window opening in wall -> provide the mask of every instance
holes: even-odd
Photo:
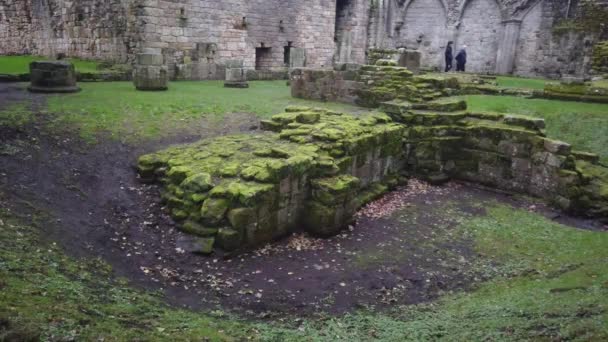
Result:
[[[336,9],[335,28],[335,32],[334,41],[338,42],[339,38],[340,32],[343,28],[344,23],[347,21],[347,17],[348,15],[347,10],[351,0],[336,0]]]
[[[258,70],[268,70],[271,68],[272,64],[272,55],[271,48],[265,47],[263,43],[262,42],[261,47],[257,48],[256,47],[256,52],[255,69]]]
[[[290,55],[292,46],[292,42],[288,42],[288,45],[284,47],[284,64],[287,66],[289,66],[290,60]]]

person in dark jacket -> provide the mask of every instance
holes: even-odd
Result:
[[[456,61],[456,71],[465,72],[465,69],[467,61],[467,55],[466,50],[467,46],[465,44],[455,57]]]
[[[445,52],[445,72],[450,72],[453,66],[453,50],[452,46],[453,42],[449,41],[451,42],[448,42]]]

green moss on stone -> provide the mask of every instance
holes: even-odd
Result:
[[[301,112],[297,114],[296,120],[297,122],[305,124],[312,124],[317,123],[320,119],[320,114],[316,112]]]
[[[207,255],[212,254],[214,249],[213,249],[215,242],[215,238],[211,237],[207,237],[209,238],[201,238],[196,240],[195,243],[195,247],[194,252],[201,254]]]
[[[211,189],[213,185],[211,175],[207,173],[199,173],[184,179],[180,186],[185,190],[192,192],[206,192]]]
[[[217,225],[222,222],[228,209],[229,209],[230,204],[229,200],[222,198],[210,198],[205,200],[202,206],[201,211],[201,216],[205,223],[213,226]]]
[[[217,234],[216,241],[219,247],[227,251],[233,251],[239,248],[242,244],[243,234],[235,229],[229,228],[220,228]]]
[[[181,226],[181,230],[186,233],[203,237],[209,237],[217,235],[218,230],[219,229],[215,228],[206,227],[196,222],[190,220],[185,222]]]

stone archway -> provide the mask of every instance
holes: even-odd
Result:
[[[502,27],[502,19],[500,7],[496,0],[470,0],[464,6],[458,31],[457,45],[455,49],[455,54],[463,45],[467,45],[468,62],[467,63],[467,71],[483,73],[494,73],[496,69],[496,61],[500,35]]]
[[[542,64],[542,50],[538,48],[541,43],[541,28],[543,9],[542,2],[538,2],[525,16],[521,24],[519,38],[516,50],[513,73],[517,75],[526,76],[533,76],[539,74],[538,65]]]
[[[447,17],[445,7],[441,0],[413,0],[405,5],[403,18],[395,18],[395,25],[397,46],[421,52],[421,65],[424,67],[441,67],[443,64],[443,59],[444,49],[447,43]]]

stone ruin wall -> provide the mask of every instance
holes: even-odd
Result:
[[[581,76],[589,72],[593,42],[599,38],[592,34],[577,32],[554,33],[554,28],[564,17],[572,18],[576,13],[578,1],[490,0],[375,0],[370,20],[370,32],[367,45],[381,49],[391,49],[404,48],[421,51],[423,67],[440,69],[444,66],[443,53],[448,41],[454,41],[456,51],[463,45],[467,45],[469,61],[467,66],[470,71],[486,73],[511,73],[523,76],[538,76],[559,77],[567,74]]]
[[[571,144],[546,138],[544,120],[521,116],[467,111],[466,101],[458,98],[444,98],[455,93],[461,85],[455,77],[415,76],[405,68],[386,66],[364,66],[356,70],[294,69],[290,75],[294,96],[309,98],[353,99],[369,106],[379,106],[381,111],[356,117],[327,110],[293,107],[261,123],[262,129],[273,133],[219,137],[174,147],[139,158],[138,167],[142,180],[160,182],[163,186],[163,198],[171,214],[183,231],[192,237],[192,252],[210,254],[217,247],[229,251],[258,246],[300,229],[322,236],[335,235],[350,220],[357,209],[412,176],[438,184],[454,179],[539,197],[570,213],[599,219],[608,223],[608,169],[595,154],[572,150]]]
[[[525,193],[546,199],[558,206],[573,213],[608,219],[608,168],[600,163],[597,155],[573,150],[568,143],[546,139],[544,120],[524,117],[490,113],[467,113],[465,101],[444,98],[466,90],[467,85],[452,77],[415,76],[404,68],[385,66],[363,66],[358,69],[344,70],[295,69],[291,74],[292,96],[301,98],[347,102],[370,107],[380,107],[380,111],[389,114],[393,120],[407,126],[404,137],[407,165],[407,170],[418,176],[429,178],[450,178],[464,180],[510,191]]]
[[[61,52],[66,55],[90,59],[99,59],[120,62],[126,62],[131,50],[136,44],[132,39],[130,32],[134,23],[130,21],[135,17],[129,15],[136,1],[126,0],[80,0],[76,1],[58,0],[0,0],[0,54],[26,54],[50,56],[54,57]]]
[[[223,77],[222,66],[226,60],[243,59],[246,68],[263,71],[286,70],[288,62],[284,53],[287,46],[306,49],[306,65],[317,67],[330,67],[336,58],[343,61],[357,60],[362,63],[365,58],[369,1],[363,0],[349,0],[341,7],[337,21],[335,0],[282,1],[274,0],[239,1],[179,0],[89,0],[79,1],[57,0],[0,0],[0,54],[25,54],[55,56],[60,53],[75,57],[126,62],[132,60],[135,53],[143,47],[161,47],[172,76],[177,78],[202,79]],[[336,29],[346,42],[335,44]],[[340,52],[336,54],[336,45],[341,46]]]
[[[74,57],[131,62],[135,53],[144,47],[162,47],[172,77],[176,79],[198,79],[223,78],[223,63],[230,59],[242,59],[249,70],[259,69],[249,75],[254,78],[275,77],[286,70],[287,62],[284,52],[285,46],[306,49],[306,67],[329,67],[334,63],[365,63],[367,48],[391,49],[404,48],[417,50],[422,53],[423,68],[442,68],[445,45],[449,40],[455,41],[456,49],[463,44],[469,45],[469,71],[536,76],[586,75],[590,70],[592,50],[597,37],[589,33],[571,31],[555,32],[555,27],[561,19],[575,15],[578,1],[554,0],[309,0],[305,1],[255,0],[250,1],[168,0],[0,0],[0,54],[28,54],[54,56],[61,52]]]
[[[198,68],[206,69],[208,64],[210,78],[215,73],[222,74],[221,70],[216,71],[214,65],[223,64],[226,60],[243,59],[245,68],[268,71],[286,68],[285,47],[304,48],[307,52],[306,60],[308,65],[319,67],[327,67],[332,65],[335,48],[334,38],[335,8],[335,1],[327,0],[293,1],[266,0],[244,1],[231,0],[225,1],[190,0],[148,0],[142,10],[141,19],[146,23],[143,27],[143,42],[148,47],[156,47],[162,49],[171,70],[184,70],[186,78],[206,78],[204,74],[186,76],[193,73],[188,68],[196,67],[187,64],[199,64]]]
[[[597,155],[572,151],[570,144],[545,138],[543,119],[487,113],[471,113],[461,109],[466,108],[465,101],[443,101],[417,105],[401,102],[386,102],[381,109],[388,114],[379,113],[358,117],[329,111],[295,107],[262,122],[262,129],[277,132],[257,135],[226,136],[175,147],[140,157],[138,167],[142,180],[163,183],[163,198],[172,216],[179,224],[180,229],[192,238],[190,252],[212,254],[214,246],[229,251],[259,246],[298,230],[303,229],[316,235],[329,236],[336,234],[350,221],[357,209],[412,176],[420,177],[436,184],[456,179],[541,197],[572,213],[608,220],[608,168],[599,164]]]

